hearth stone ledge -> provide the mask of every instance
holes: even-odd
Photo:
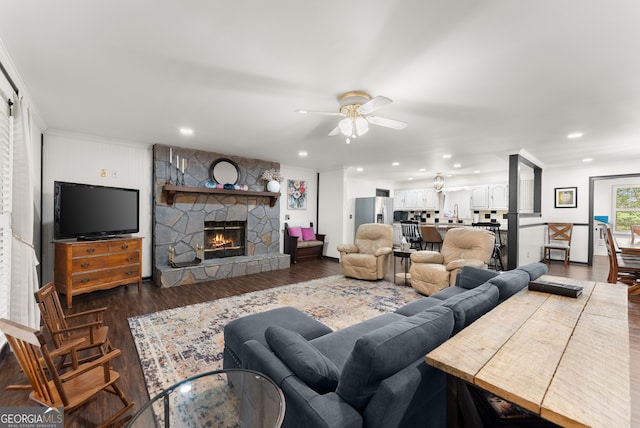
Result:
[[[199,265],[182,268],[172,268],[168,266],[157,266],[154,273],[154,281],[160,288],[166,288],[202,282],[235,277],[264,272],[272,271],[282,269],[286,269],[290,267],[290,256],[287,254],[278,253],[274,254],[265,254],[250,256],[239,256],[205,260]]]

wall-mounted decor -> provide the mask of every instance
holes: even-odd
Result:
[[[288,209],[296,209],[300,210],[307,209],[307,190],[306,181],[296,180],[287,180],[288,182],[287,188],[288,200]]]
[[[577,187],[564,187],[562,188],[555,188],[555,208],[577,208]]]

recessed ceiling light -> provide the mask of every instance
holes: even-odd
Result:
[[[296,110],[298,113],[302,114],[306,114],[309,112],[305,110]]]
[[[399,162],[394,162],[393,161],[392,166],[399,166]]]
[[[446,177],[449,178],[453,176],[453,174],[447,174]]]
[[[194,133],[193,129],[189,128],[183,127],[178,131],[183,135],[193,135]]]
[[[304,151],[299,151],[298,154],[300,157],[304,157],[308,156],[308,152]]]
[[[420,168],[419,171],[421,172],[425,172],[426,170],[426,168]]]
[[[481,172],[478,170],[473,171],[474,174],[477,174]]]
[[[362,172],[364,169],[362,167],[358,167],[357,170],[357,172]]]
[[[447,159],[452,157],[452,155],[450,154],[443,154],[442,158]]]
[[[411,181],[415,178],[412,177],[409,177],[408,180]]]
[[[567,135],[567,138],[570,139],[577,139],[582,137],[583,135],[583,133],[581,132],[575,132]]]
[[[585,158],[581,160],[586,163],[594,161],[593,160],[593,158]]]
[[[455,168],[460,168],[461,166],[461,164],[457,163],[452,166]]]

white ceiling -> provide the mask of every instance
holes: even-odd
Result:
[[[342,166],[404,184],[408,177],[427,179],[439,171],[456,175],[506,173],[508,155],[524,149],[548,167],[581,167],[583,158],[592,157],[594,164],[640,157],[640,0],[468,0],[268,1],[120,0],[98,1],[76,0],[0,0],[0,38],[48,128],[134,141],[181,146],[276,161],[293,166],[324,169]],[[393,98],[394,102],[375,114],[410,123],[402,132],[374,126],[367,135],[347,145],[342,137],[327,137],[339,118],[296,114],[295,109],[338,111],[337,95],[353,89]],[[177,130],[183,126],[194,128],[194,136],[182,137]],[[579,130],[585,134],[580,140],[568,140],[565,135]],[[300,149],[308,152],[306,159],[298,156]]]

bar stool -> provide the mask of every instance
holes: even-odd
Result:
[[[477,228],[485,229],[491,231],[495,236],[495,243],[494,248],[491,259],[491,263],[489,267],[497,271],[503,271],[504,267],[502,259],[502,253],[503,243],[502,243],[500,230],[501,224],[497,222],[480,222],[476,223],[472,223],[472,227]]]

